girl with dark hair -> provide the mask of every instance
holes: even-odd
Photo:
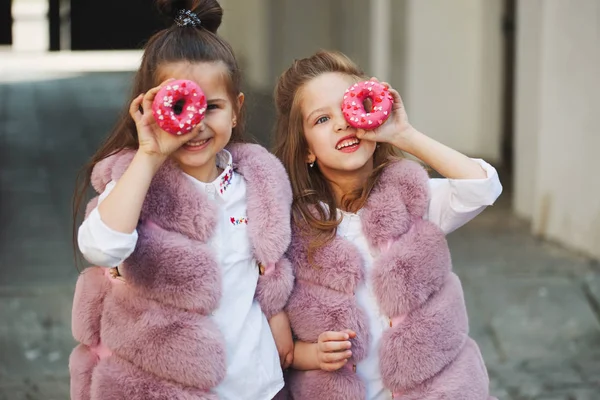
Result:
[[[70,357],[71,399],[128,399],[132,400],[171,399],[236,399],[265,400],[273,398],[283,386],[282,370],[292,362],[293,344],[287,318],[282,311],[293,286],[291,264],[283,257],[290,240],[291,188],[282,164],[259,145],[243,143],[244,114],[240,70],[230,45],[216,33],[224,13],[216,0],[158,1],[160,10],[175,19],[173,26],[154,35],[146,45],[130,104],[114,131],[90,161],[75,198],[75,215],[90,183],[99,195],[88,204],[85,220],[78,229],[77,245],[87,260],[98,267],[87,268],[78,278],[73,309],[73,334],[79,343]],[[191,132],[176,137],[158,127],[151,108],[157,92],[173,79],[195,81],[207,98],[206,117]]]

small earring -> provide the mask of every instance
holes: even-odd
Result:
[[[312,169],[314,167],[315,161],[314,161],[310,163],[309,165]]]

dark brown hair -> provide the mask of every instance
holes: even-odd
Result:
[[[363,207],[372,189],[376,183],[384,167],[401,155],[391,144],[381,143],[375,150],[373,162],[373,171],[363,185],[350,193],[346,193],[341,200],[341,204],[337,204],[331,184],[323,175],[317,166],[309,168],[306,162],[309,149],[303,130],[299,93],[304,85],[321,74],[334,72],[345,74],[354,78],[358,81],[368,79],[363,71],[347,57],[340,52],[321,51],[310,57],[297,60],[280,76],[275,91],[275,102],[277,110],[277,119],[275,137],[275,153],[282,162],[290,177],[294,197],[292,216],[295,223],[306,228],[305,233],[310,236],[309,255],[317,248],[327,243],[334,238],[339,222],[335,211],[329,212],[339,207],[353,212]],[[323,207],[321,202],[328,206]]]
[[[131,95],[123,111],[112,132],[77,176],[75,192],[73,198],[73,240],[77,263],[76,241],[77,229],[83,201],[90,184],[91,174],[95,165],[100,161],[124,149],[138,149],[137,131],[133,120],[129,114],[129,104],[134,98],[159,84],[160,68],[165,65],[178,62],[221,62],[226,66],[228,74],[228,93],[232,102],[237,119],[237,123],[232,132],[230,142],[243,142],[245,116],[243,107],[239,109],[237,98],[241,90],[241,72],[230,44],[216,33],[222,21],[223,11],[217,0],[156,0],[156,5],[159,11],[173,23],[170,27],[160,31],[151,37],[145,46],[141,65],[135,76]],[[200,21],[200,26],[180,26],[173,22],[181,9],[193,12]]]

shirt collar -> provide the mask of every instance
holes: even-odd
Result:
[[[225,199],[230,192],[231,194],[234,185],[235,175],[233,167],[232,156],[230,152],[224,149],[217,154],[216,159],[216,166],[224,171],[214,180],[208,183],[202,182],[187,174],[185,175],[206,192]]]

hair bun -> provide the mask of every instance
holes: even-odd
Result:
[[[221,24],[224,11],[217,0],[156,0],[156,4],[159,12],[168,18],[172,21],[176,19],[180,10],[189,10],[197,15],[201,22],[201,27],[211,32],[216,34]]]

